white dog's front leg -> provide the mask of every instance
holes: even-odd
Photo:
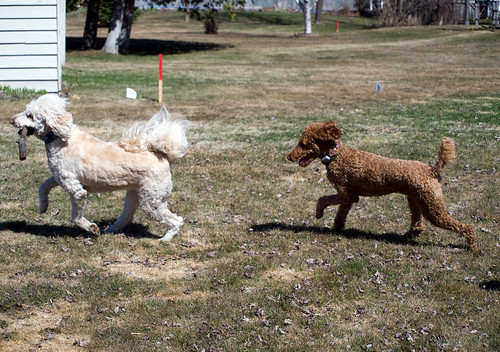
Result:
[[[79,198],[74,197],[76,196],[71,195],[72,211],[72,222],[78,227],[86,231],[95,235],[100,235],[100,229],[96,224],[89,221],[84,217],[84,212],[86,205],[87,201],[85,195],[84,197],[81,191],[78,195]]]
[[[48,206],[48,196],[51,190],[57,186],[58,186],[58,184],[55,180],[53,176],[52,176],[48,178],[39,186],[39,211],[41,214],[45,212],[47,210]]]
[[[95,235],[99,235],[100,231],[99,227],[94,223],[91,222],[84,218],[84,212],[87,202],[87,192],[78,180],[70,178],[62,179],[61,185],[69,194],[71,198],[72,210],[72,222],[78,227],[86,231]]]

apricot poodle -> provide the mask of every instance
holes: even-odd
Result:
[[[72,220],[75,225],[86,231],[98,235],[100,231],[99,226],[83,217],[89,193],[127,190],[122,214],[112,225],[107,228],[105,232],[118,232],[133,220],[135,211],[139,206],[153,219],[167,225],[168,229],[161,240],[167,241],[177,234],[183,223],[183,218],[169,211],[167,201],[172,189],[171,163],[185,154],[188,144],[185,134],[191,122],[182,118],[172,118],[164,106],[161,110],[148,121],[139,121],[123,132],[121,139],[116,143],[102,141],[83,131],[73,123],[72,114],[66,111],[67,100],[55,94],[47,94],[29,103],[24,111],[14,116],[10,121],[13,126],[27,130],[27,135],[34,135],[44,142],[49,165],[52,175],[39,186],[40,213],[47,211],[49,191],[59,185],[70,195],[72,207]]]
[[[302,133],[297,144],[288,155],[288,160],[299,163],[302,167],[308,166],[314,159],[319,158],[325,164],[328,178],[336,190],[337,194],[320,197],[317,202],[316,211],[316,218],[322,218],[325,208],[331,205],[339,205],[338,211],[334,221],[333,231],[339,231],[344,228],[347,216],[353,204],[359,201],[359,196],[378,196],[394,193],[400,193],[406,195],[411,215],[411,226],[405,237],[414,238],[425,230],[424,217],[435,226],[461,234],[465,239],[471,250],[477,250],[477,237],[473,226],[463,224],[453,219],[446,211],[441,184],[440,171],[447,165],[456,162],[455,144],[452,138],[443,137],[437,161],[433,167],[421,162],[393,159],[377,155],[345,146],[339,139],[343,133],[333,121],[310,124]]]

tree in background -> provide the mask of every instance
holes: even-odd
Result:
[[[92,49],[96,49],[97,43],[97,34],[99,18],[100,0],[87,0],[87,11],[85,27],[84,31],[83,40],[82,50]]]
[[[134,11],[134,0],[115,0],[113,6],[107,38],[102,51],[106,53],[117,54],[128,54],[129,43]]]
[[[304,34],[307,35],[311,35],[312,33],[311,9],[315,6],[315,0],[296,0],[296,1],[298,5],[301,9],[304,15]]]
[[[127,54],[128,50],[132,25],[134,18],[138,13],[134,7],[134,0],[85,0],[82,5],[87,7],[87,13],[83,38],[82,50],[97,49],[97,33],[98,27],[108,27],[108,33],[105,44],[102,50],[107,53],[118,54]]]
[[[71,12],[77,10],[80,6],[80,0],[66,0],[66,12]]]
[[[240,6],[244,6],[246,0],[190,0],[192,8],[186,8],[189,12],[190,16],[195,18],[200,21],[204,19],[205,31],[206,34],[217,34],[220,21],[219,16],[221,11],[232,20],[236,16],[235,7]]]
[[[452,23],[454,18],[453,7],[453,3],[448,0],[385,0],[383,6],[379,10],[380,23],[384,26],[420,25],[431,25]]]
[[[321,24],[322,19],[323,5],[324,0],[318,0],[316,7],[315,24]]]

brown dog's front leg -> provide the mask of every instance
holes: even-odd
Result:
[[[324,213],[324,209],[332,205],[346,204],[350,204],[358,202],[359,198],[358,196],[352,197],[346,197],[339,194],[324,196],[319,198],[317,202],[316,209],[316,218],[321,219]],[[346,217],[349,210],[350,210],[350,206],[349,206],[345,215]]]
[[[336,232],[343,230],[345,226],[347,216],[349,212],[352,207],[353,203],[348,203],[350,204],[340,204],[338,210],[337,209],[337,214],[335,218],[333,227],[333,231]]]
[[[325,208],[331,205],[338,204],[339,197],[336,193],[336,195],[324,196],[320,197],[317,202],[316,207],[316,218],[319,219],[323,217]]]

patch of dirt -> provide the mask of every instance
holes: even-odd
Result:
[[[90,342],[90,337],[81,332],[76,336],[65,331],[65,326],[73,321],[80,321],[81,317],[78,316],[82,310],[82,307],[77,308],[66,302],[60,302],[44,309],[32,309],[28,308],[24,311],[14,316],[6,316],[0,313],[0,320],[5,320],[8,324],[7,328],[3,330],[4,337],[1,342],[1,351],[37,351],[41,350],[55,352],[63,352],[82,351],[81,347]],[[14,334],[15,338],[8,338]]]
[[[266,278],[273,280],[285,281],[290,282],[298,280],[302,280],[308,276],[306,272],[298,272],[292,269],[288,269],[282,268],[284,269],[277,269],[265,271],[263,274],[263,277]]]
[[[104,259],[102,264],[112,273],[119,273],[132,280],[136,279],[149,280],[169,280],[188,276],[192,272],[203,266],[193,260],[181,259],[174,257],[151,258],[135,256],[131,258],[113,259],[114,260]]]

